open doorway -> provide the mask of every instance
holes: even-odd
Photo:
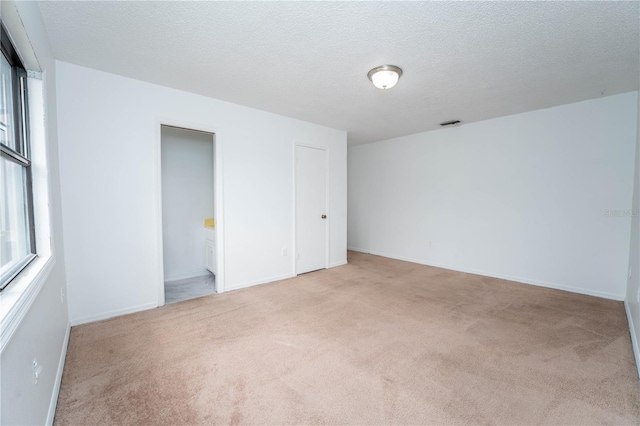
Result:
[[[215,135],[212,133],[162,125],[160,142],[161,146],[162,227],[164,286],[164,295],[165,303],[171,303],[208,295],[216,292],[216,274],[217,270],[215,204]]]

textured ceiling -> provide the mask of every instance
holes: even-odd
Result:
[[[40,7],[57,59],[244,105],[348,131],[349,145],[354,145],[438,128],[441,121],[459,119],[466,123],[639,89],[640,2],[176,2],[40,2]],[[383,63],[401,66],[405,72],[395,89],[384,91],[375,88],[366,77],[368,70]]]

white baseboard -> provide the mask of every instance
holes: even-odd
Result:
[[[225,292],[250,287],[257,285],[265,284],[294,277],[294,274],[289,273],[284,275],[276,276],[270,278],[253,281],[243,283],[232,286],[228,286],[225,288]]]
[[[349,247],[348,245],[347,250],[352,251],[360,252],[362,253],[369,254],[369,250],[367,249],[360,248],[354,247]]]
[[[640,380],[640,350],[638,341],[636,335],[635,327],[627,300],[625,299],[624,303],[625,307],[626,314],[628,321],[630,334],[631,338],[632,346],[636,363],[636,367],[638,371],[638,377]]]
[[[167,282],[175,281],[192,278],[209,275],[210,272],[206,269],[202,269],[202,270],[191,272],[190,273],[178,274],[164,277],[164,281]]]
[[[332,268],[340,266],[347,265],[348,263],[347,259],[342,261],[340,261],[329,264],[329,267],[327,268]]]
[[[625,297],[622,295],[563,285],[555,283],[501,274],[494,273],[468,268],[462,268],[444,264],[440,264],[419,259],[401,256],[397,256],[392,254],[380,252],[370,251],[370,254],[415,263],[456,271],[496,278],[538,286],[592,296],[619,301],[623,301]]]
[[[71,325],[72,324],[68,323],[66,329],[65,337],[64,338],[57,372],[56,377],[54,382],[54,386],[51,399],[46,422],[47,426],[53,425],[61,383],[65,362],[68,345],[70,336]]]
[[[154,302],[122,309],[120,310],[111,311],[89,316],[77,318],[71,320],[71,326],[75,326],[89,323],[109,319],[115,317],[138,312],[158,307],[158,303]]]

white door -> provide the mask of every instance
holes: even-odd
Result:
[[[326,268],[327,238],[327,187],[326,154],[325,150],[300,146],[296,146],[296,237],[297,259],[296,273],[300,274],[320,269]]]

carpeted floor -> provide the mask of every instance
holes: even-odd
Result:
[[[72,329],[55,421],[58,425],[147,424],[640,424],[640,391],[623,303],[356,253],[349,253],[349,265],[256,287],[200,298]]]

